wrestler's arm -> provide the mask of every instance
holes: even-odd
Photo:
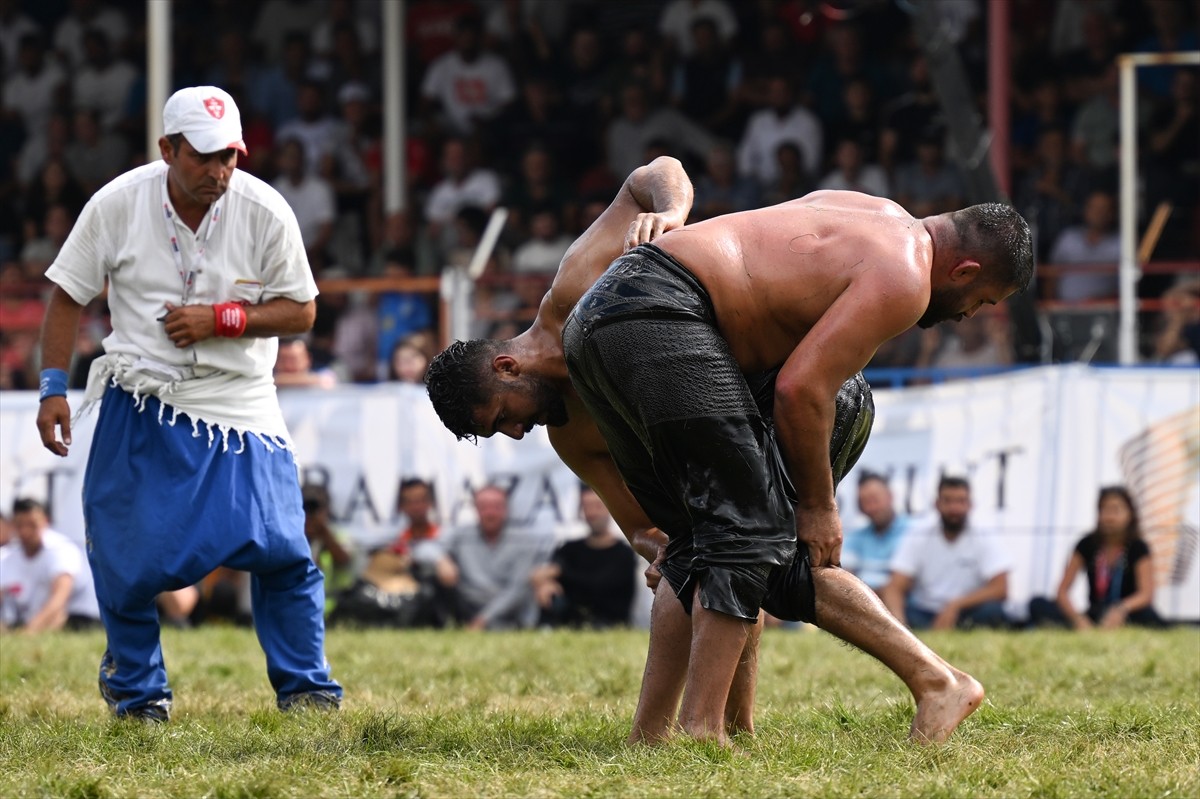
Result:
[[[571,470],[597,493],[635,551],[653,565],[656,561],[666,543],[666,535],[656,528],[629,490],[619,472],[601,435],[591,418],[577,412],[566,426],[550,429],[550,440],[558,455]]]
[[[799,539],[807,544],[813,567],[840,564],[841,527],[837,512],[828,449],[835,417],[835,397],[844,382],[866,366],[878,346],[912,326],[923,311],[928,298],[921,299],[922,287],[903,273],[897,276],[871,276],[885,272],[882,268],[853,280],[805,336],[786,361],[776,382],[774,415],[778,440],[797,491],[797,531]]]
[[[630,225],[626,233],[624,245],[626,249],[651,241],[666,231],[683,226],[691,210],[693,199],[693,186],[682,165],[677,159],[667,156],[660,156],[650,163],[634,170],[627,178],[618,197],[627,194],[641,211]]]

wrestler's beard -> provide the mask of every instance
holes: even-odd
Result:
[[[564,399],[559,392],[547,382],[538,381],[534,383],[533,390],[536,406],[542,410],[546,417],[546,427],[559,427],[565,425],[569,419]]]
[[[960,292],[952,288],[941,288],[932,290],[929,304],[923,316],[918,320],[917,325],[923,329],[928,329],[939,323],[960,317],[963,302]]]

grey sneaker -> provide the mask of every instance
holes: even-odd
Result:
[[[118,717],[138,721],[150,725],[167,724],[170,720],[170,703],[166,699],[139,707],[132,708]]]
[[[277,705],[279,710],[286,713],[291,712],[308,710],[325,711],[337,711],[340,707],[340,699],[330,691],[314,691],[295,694],[277,700]]]

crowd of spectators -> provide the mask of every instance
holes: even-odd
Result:
[[[405,3],[406,66],[405,211],[383,213],[380,6],[378,0],[179,0],[173,3],[173,86],[219,84],[237,98],[249,154],[238,167],[271,182],[295,209],[317,278],[435,276],[468,260],[495,206],[508,208],[508,222],[476,292],[476,334],[509,335],[524,328],[569,242],[603,210],[629,170],[662,153],[683,159],[697,187],[692,220],[783,201],[820,188],[852,189],[890,197],[918,216],[952,210],[969,199],[906,3],[889,1],[824,3],[813,0],[651,0],[618,4],[588,0],[410,0]],[[0,0],[0,151],[0,388],[31,388],[37,373],[35,342],[42,312],[43,275],[92,191],[145,158],[145,4],[139,0]],[[1197,3],[1186,0],[1014,0],[1011,5],[1011,198],[1035,228],[1039,261],[1110,264],[1104,270],[1052,274],[1037,285],[1038,298],[1076,303],[1115,298],[1113,255],[1118,134],[1116,53],[1196,49]],[[1177,66],[1140,70],[1143,218],[1166,202],[1172,210],[1154,255],[1169,260],[1194,260],[1199,249],[1200,146],[1196,71]],[[342,381],[376,382],[396,375],[401,345],[415,337],[425,358],[436,353],[438,316],[435,292],[324,291],[308,347],[313,366]],[[1002,365],[1015,357],[1004,309],[977,329],[903,337],[878,353],[874,366]],[[986,109],[986,10],[981,0],[935,0],[956,23],[958,46],[978,111]],[[95,351],[107,330],[103,304],[89,310],[77,352]],[[1194,356],[1195,321],[1174,336],[1173,359]],[[1148,274],[1141,294],[1157,298],[1174,289],[1172,275]]]

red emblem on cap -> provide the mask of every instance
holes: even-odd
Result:
[[[204,106],[209,115],[219,120],[223,117],[225,110],[224,102],[220,99],[215,97],[209,97],[204,102]]]

